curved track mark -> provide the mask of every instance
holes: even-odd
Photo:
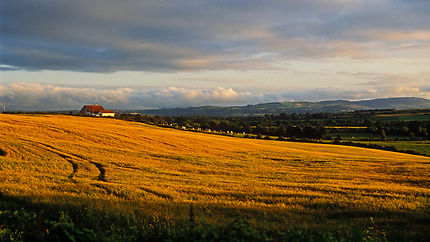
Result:
[[[22,139],[24,140],[31,143],[36,143],[48,148],[47,150],[56,154],[63,158],[67,161],[72,164],[73,170],[72,174],[68,178],[73,178],[78,169],[78,165],[77,163],[73,161],[73,157],[86,161],[94,165],[98,169],[100,174],[99,175],[97,179],[97,180],[105,182],[107,182],[105,174],[106,172],[103,165],[99,163],[87,160],[82,156],[77,154],[70,154],[66,155],[61,152],[64,152],[50,145],[40,142],[29,140]]]
[[[155,195],[162,198],[167,199],[173,199],[173,197],[167,194],[160,193],[144,187],[139,187],[140,189],[144,191]]]
[[[107,170],[105,170],[103,165],[99,163],[91,161],[88,161],[92,164],[98,169],[100,173],[97,180],[105,182],[107,182],[105,175],[106,171]]]
[[[74,176],[77,172],[79,168],[77,163],[73,161],[73,159],[71,156],[60,153],[61,151],[49,145],[44,144],[44,143],[27,140],[24,140],[28,142],[35,143],[45,146],[46,147],[42,147],[42,149],[53,153],[57,155],[65,160],[71,164],[72,166],[73,171],[72,172],[68,177],[68,178],[73,179]]]

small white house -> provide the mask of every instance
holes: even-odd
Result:
[[[97,115],[101,117],[113,117],[115,116],[115,112],[111,110],[100,110]]]

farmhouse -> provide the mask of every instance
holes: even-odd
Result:
[[[82,115],[92,116],[109,117],[113,117],[115,116],[115,112],[111,110],[107,110],[103,108],[103,106],[95,104],[96,105],[86,105],[81,109],[79,113]]]
[[[105,117],[113,117],[115,116],[115,112],[111,110],[101,110],[98,112],[98,116]]]

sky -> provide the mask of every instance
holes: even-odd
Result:
[[[79,109],[86,104],[100,104],[112,109],[138,109],[211,105],[229,106],[281,101],[314,101],[343,99],[352,100],[409,96],[430,98],[430,1],[425,0],[161,0],[5,0],[0,2],[0,103],[5,103],[11,110],[52,110]]]

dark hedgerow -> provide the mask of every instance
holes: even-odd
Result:
[[[11,197],[7,198],[0,196],[0,234],[0,241],[385,241],[393,239],[402,241],[410,234],[399,237],[397,233],[388,234],[383,230],[378,229],[373,220],[366,227],[351,227],[349,232],[341,231],[337,228],[311,228],[307,229],[299,228],[272,229],[253,226],[246,217],[239,217],[226,225],[214,223],[197,222],[192,207],[188,215],[188,219],[181,221],[173,221],[160,217],[155,217],[148,215],[136,215],[124,213],[120,214],[110,211],[103,211],[92,209],[88,207],[60,206],[28,203]],[[426,234],[415,234],[415,237],[407,237],[416,241],[425,241]],[[289,225],[287,220],[284,225]]]

